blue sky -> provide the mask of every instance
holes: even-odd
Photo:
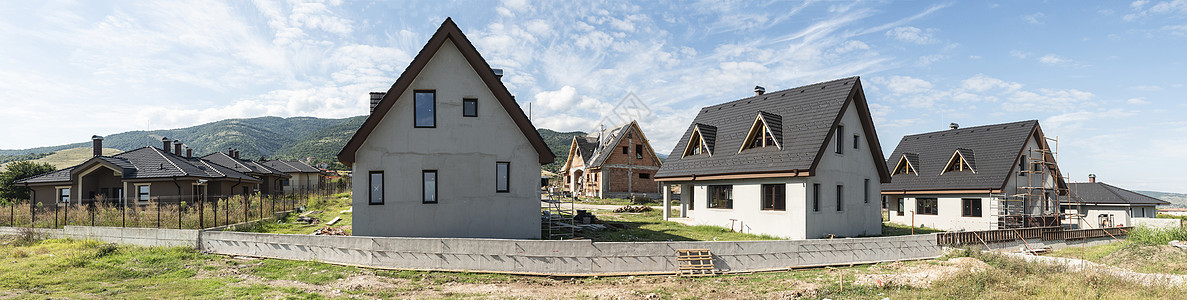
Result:
[[[889,153],[903,135],[946,129],[949,122],[970,126],[1038,118],[1048,136],[1059,136],[1059,165],[1076,182],[1095,172],[1100,180],[1133,189],[1187,192],[1187,128],[1184,66],[1187,35],[1187,0],[1122,2],[1036,1],[781,2],[583,3],[512,1],[501,2],[99,1],[5,1],[0,18],[0,126],[6,128],[0,149],[15,149],[86,141],[91,136],[134,130],[176,128],[228,118],[267,116],[349,117],[367,113],[367,92],[387,89],[445,17],[453,17],[493,67],[505,69],[504,81],[525,108],[531,102],[535,124],[543,129],[587,131],[628,92],[637,95],[656,115],[641,122],[655,148],[667,154],[700,107],[748,96],[756,84],[773,91],[854,75],[861,76],[885,153]]]

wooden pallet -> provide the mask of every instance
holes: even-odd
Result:
[[[676,249],[678,265],[678,274],[681,276],[711,276],[715,275],[715,270],[712,255],[710,249]]]

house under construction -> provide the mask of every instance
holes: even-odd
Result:
[[[1059,226],[1065,219],[1083,217],[1063,215],[1059,203],[1075,203],[1057,164],[1057,140],[1044,135],[1037,120],[961,128],[955,124],[948,130],[905,136],[888,158],[887,165],[892,171],[892,181],[881,186],[891,222],[948,230],[983,230],[1051,226]]]

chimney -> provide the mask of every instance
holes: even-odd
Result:
[[[171,152],[171,147],[172,141],[168,138],[163,136],[162,141],[162,150],[165,152]]]
[[[228,156],[232,156],[234,152],[233,152],[232,148],[229,147],[226,153]]]
[[[178,156],[181,156],[182,152],[182,142],[179,140],[175,140],[174,143],[174,154]]]
[[[93,157],[103,156],[102,155],[102,144],[103,136],[94,135],[92,136],[93,146]]]
[[[238,150],[234,150],[234,158],[239,159],[240,157],[240,151]]]
[[[950,129],[955,130],[959,128],[959,124],[955,123],[950,123]]]
[[[501,80],[501,77],[503,77],[503,69],[491,69],[494,75]]]
[[[370,92],[370,113],[373,113],[376,107],[386,94],[386,92]]]
[[[186,147],[186,157],[188,158],[192,158],[192,149],[190,147]]]
[[[1094,174],[1090,174],[1088,175],[1089,181],[1089,183],[1095,183],[1096,181],[1096,175]]]
[[[765,88],[761,86],[755,86],[754,91],[756,96],[765,94]]]

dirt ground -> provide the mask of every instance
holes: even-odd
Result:
[[[975,272],[992,268],[991,266],[977,259],[968,257],[960,257],[931,263],[907,264],[898,262],[876,265],[870,269],[886,273],[878,274],[860,274],[856,276],[855,284],[859,285],[884,287],[888,285],[907,286],[919,288],[929,288],[933,281],[943,280],[964,272]]]

